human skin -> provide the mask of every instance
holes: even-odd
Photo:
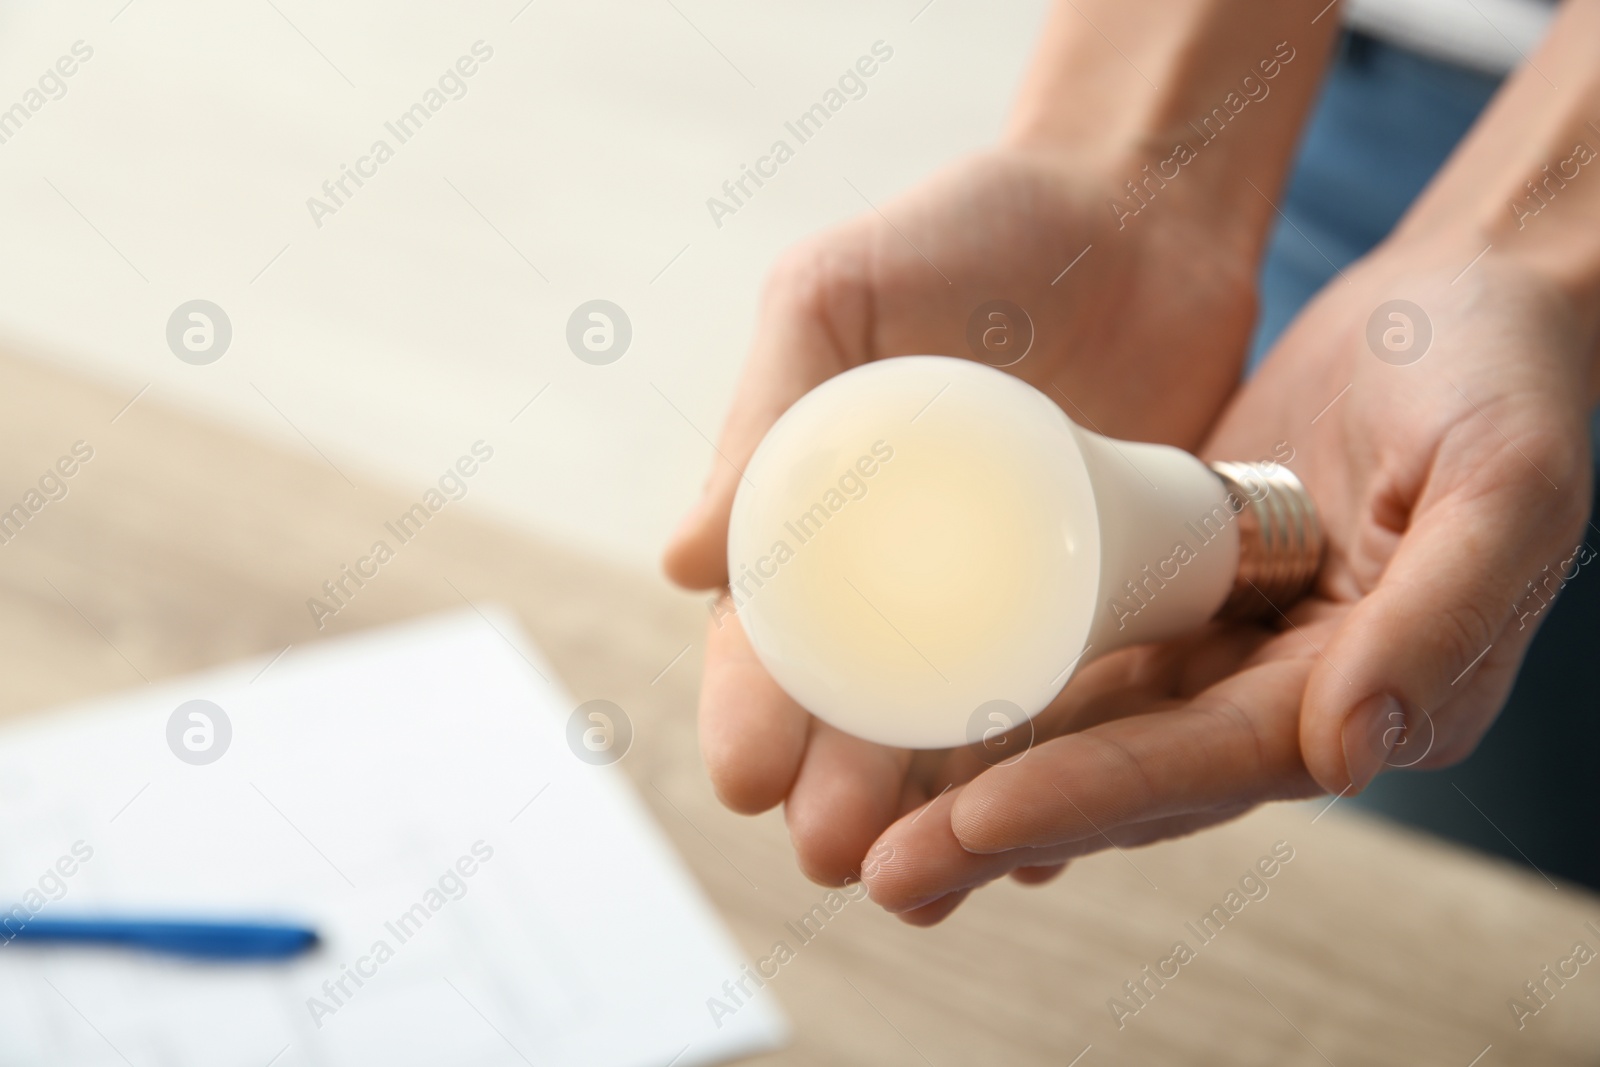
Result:
[[[1446,767],[1470,754],[1502,707],[1539,622],[1514,607],[1544,567],[1571,558],[1584,536],[1592,494],[1587,416],[1600,397],[1600,169],[1543,186],[1544,197],[1531,199],[1526,182],[1600,142],[1600,76],[1591,62],[1600,33],[1600,2],[1571,0],[1532,63],[1509,82],[1465,143],[1384,245],[1328,285],[1288,330],[1257,375],[1231,403],[1203,451],[1210,456],[1256,455],[1280,440],[1293,444],[1297,471],[1320,508],[1330,547],[1316,590],[1275,627],[1212,626],[1189,639],[1111,656],[1086,668],[1052,710],[1051,738],[1014,764],[984,771],[887,830],[875,847],[887,859],[867,874],[874,900],[917,921],[943,916],[975,886],[1014,870],[1048,867],[1089,852],[1191,832],[1271,799],[1358,791],[1386,766]],[[1377,358],[1365,335],[1374,309],[1399,297],[1421,306],[1435,330],[1431,348],[1416,362],[1396,366]]]
[[[1004,297],[1028,309],[1037,330],[1034,349],[1010,371],[1042,389],[1073,418],[1110,435],[1198,447],[1236,385],[1255,310],[1253,286],[1274,210],[1268,198],[1283,182],[1298,129],[1322,74],[1337,20],[1319,4],[1202,0],[1144,8],[1114,0],[1079,0],[1054,10],[1000,146],[957,164],[910,192],[798,247],[782,258],[767,283],[755,338],[702,498],[672,540],[664,564],[673,580],[696,589],[725,585],[727,520],[740,471],[767,428],[795,400],[825,379],[870,359],[927,352],[965,355],[966,317],[981,302]],[[802,870],[827,885],[858,878],[869,847],[900,816],[985,768],[967,752],[912,753],[855,739],[819,722],[782,692],[757,661],[734,615],[710,623],[700,710],[701,749],[718,795],[733,809],[754,814],[782,802]],[[1128,186],[1197,135],[1188,124],[1230,101],[1253,95],[1230,126],[1170,181],[1144,186],[1152,201],[1130,219]],[[910,916],[911,922],[936,920],[938,908]],[[1024,870],[1018,878],[1035,880],[1049,871]]]
[[[1446,766],[1469,754],[1502,706],[1537,625],[1521,625],[1513,606],[1544,565],[1569,557],[1583,536],[1590,498],[1587,402],[1594,337],[1555,287],[1504,263],[1481,263],[1451,284],[1476,250],[1429,243],[1419,248],[1395,246],[1348,272],[1309,308],[1228,411],[1205,452],[1212,455],[1258,454],[1280,440],[1293,443],[1295,468],[1317,502],[1329,544],[1315,593],[1269,625],[1212,625],[1189,639],[1108,656],[1086,668],[1052,709],[1047,739],[1010,764],[986,770],[887,830],[876,846],[883,861],[866,878],[874,899],[894,912],[927,908],[1019,867],[1048,866],[1109,845],[1139,845],[1222,821],[1264,801],[1361,790],[1385,765]],[[1398,291],[1425,308],[1436,332],[1428,356],[1397,367],[1375,358],[1364,334],[1370,311]]]

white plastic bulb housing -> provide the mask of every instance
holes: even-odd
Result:
[[[1050,398],[1014,376],[973,361],[936,356],[907,356],[871,362],[830,379],[800,399],[771,427],[744,471],[732,510],[728,544],[731,606],[761,662],[785,691],[810,712],[841,730],[878,743],[909,748],[945,748],[980,741],[992,723],[1032,717],[1048,705],[1082,663],[1120,647],[1170,638],[1193,629],[1255,589],[1281,606],[1309,582],[1322,546],[1314,515],[1294,476],[1274,464],[1231,465],[1232,478],[1175,447],[1112,440],[1074,424]]]

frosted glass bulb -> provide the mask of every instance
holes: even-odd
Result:
[[[732,510],[728,545],[731,603],[762,665],[799,704],[840,730],[886,745],[942,749],[982,740],[1000,707],[1028,719],[1046,707],[1081,664],[1117,648],[1178,636],[1216,616],[1285,607],[1310,584],[1320,560],[1322,538],[1308,498],[1294,476],[1274,463],[1207,465],[1179,448],[1112,440],[1077,426],[1049,398],[1018,378],[970,360],[909,355],[869,363],[832,378],[801,398],[769,430],[744,472]]]

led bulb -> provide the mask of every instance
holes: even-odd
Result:
[[[1049,398],[1018,378],[971,360],[911,355],[869,363],[839,375],[806,394],[775,423],[752,456],[734,500],[728,542],[731,603],[757,655],[782,688],[813,714],[841,730],[885,745],[942,749],[982,740],[996,722],[1010,727],[1045,708],[1083,663],[1118,648],[1178,636],[1215,617],[1281,609],[1307,588],[1321,559],[1321,534],[1307,496],[1294,476],[1274,463],[1208,465],[1176,447],[1112,440],[1075,425]]]

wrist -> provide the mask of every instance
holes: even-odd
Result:
[[[1423,230],[1396,230],[1355,270],[1373,269],[1387,282],[1371,296],[1374,302],[1399,296],[1415,300],[1430,314],[1436,306],[1460,321],[1463,306],[1483,313],[1471,328],[1452,327],[1454,346],[1482,336],[1485,329],[1494,335],[1509,369],[1534,364],[1559,375],[1564,386],[1555,392],[1563,402],[1570,401],[1574,425],[1587,426],[1587,412],[1600,402],[1600,310],[1592,300],[1581,299],[1570,282],[1544,257],[1527,255],[1515,249],[1505,251],[1495,242],[1491,226],[1466,222]],[[1432,322],[1435,339],[1441,337],[1441,319]]]
[[[1430,188],[1394,232],[1397,239],[1434,241],[1467,249],[1546,280],[1560,287],[1578,305],[1592,310],[1600,327],[1600,139],[1586,123],[1572,122],[1569,128],[1543,137],[1501,146],[1497,168],[1464,181],[1455,165]]]
[[[1239,264],[1251,291],[1276,215],[1266,187],[1259,179],[1248,179],[1237,165],[1237,156],[1214,143],[1207,144],[1191,131],[1187,141],[1178,132],[1150,129],[1130,129],[1119,143],[1077,144],[1023,130],[1008,131],[1001,150],[1027,155],[1068,181],[1095,192],[1105,225],[1113,237],[1159,244],[1171,254],[1212,262]]]
[[[1019,94],[1004,136],[1006,146],[1070,159],[1104,176],[1108,215],[1120,229],[1160,225],[1187,218],[1258,259],[1276,215],[1273,203],[1286,176],[1303,121],[1320,82],[1338,23],[1335,13],[1312,21],[1323,4],[1280,3],[1265,7],[1247,0],[1184,0],[1155,8],[1122,0],[1076,0],[1053,9],[1034,61]]]
[[[1554,286],[1569,306],[1585,350],[1590,401],[1600,399],[1600,72],[1593,64],[1593,42],[1600,33],[1600,0],[1567,0],[1537,53],[1501,90],[1452,159],[1396,229],[1396,239],[1442,241],[1483,254],[1485,261]]]

